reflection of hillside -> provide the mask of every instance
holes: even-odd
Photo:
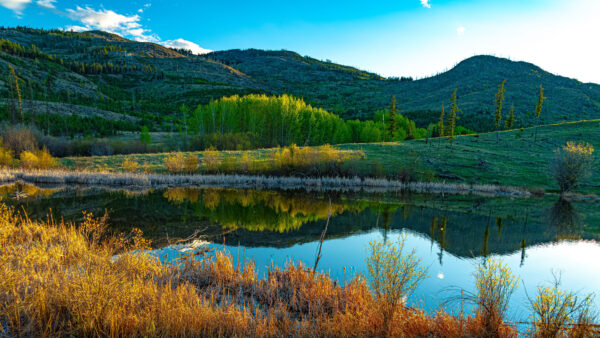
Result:
[[[132,227],[139,227],[159,247],[171,241],[186,238],[198,230],[211,241],[251,247],[257,246],[284,247],[318,240],[326,222],[329,211],[329,197],[264,191],[221,189],[194,189],[178,188],[141,194],[96,190],[62,190],[49,197],[19,200],[9,199],[8,203],[23,207],[34,218],[45,218],[51,208],[54,219],[80,220],[82,209],[100,215],[108,210],[110,226],[119,231],[127,231]],[[395,230],[408,229],[431,239],[433,244],[456,256],[467,257],[520,251],[522,247],[569,238],[597,239],[597,235],[589,234],[585,219],[595,224],[594,204],[567,204],[548,199],[536,200],[489,200],[490,205],[478,198],[470,202],[463,196],[460,201],[435,201],[435,208],[429,206],[423,196],[413,196],[421,206],[410,206],[410,196],[398,203],[388,198],[388,203],[332,197],[331,216],[326,239],[339,238],[377,229],[385,235]],[[438,255],[443,261],[444,250]],[[493,213],[502,210],[498,217]]]

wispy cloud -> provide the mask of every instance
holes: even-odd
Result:
[[[138,9],[138,13],[143,13],[147,8],[151,7],[151,3],[146,3],[142,8]]]
[[[55,0],[38,0],[36,3],[38,6],[50,9],[55,9],[55,5],[53,4],[57,1]]]
[[[421,5],[426,8],[431,8],[431,5],[429,4],[429,0],[420,0]]]
[[[461,26],[457,27],[456,31],[458,35],[462,35],[466,32],[466,28],[464,26]]]
[[[179,39],[160,42],[159,43],[167,47],[169,47],[179,49],[186,49],[192,51],[192,53],[197,54],[206,54],[212,52],[212,50],[205,49],[201,47],[197,44],[196,43],[179,38]]]
[[[33,0],[0,0],[0,5],[13,11],[18,15],[22,14],[23,9]]]

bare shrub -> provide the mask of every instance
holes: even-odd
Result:
[[[22,126],[5,126],[1,132],[4,146],[13,151],[14,154],[20,154],[25,151],[33,152],[37,148],[37,143],[35,135],[33,131],[29,128]]]
[[[108,140],[100,139],[102,140],[97,140],[92,143],[89,147],[89,154],[92,156],[105,156],[112,155],[113,151],[112,147],[109,141]]]
[[[559,186],[561,192],[567,192],[578,186],[580,182],[590,174],[594,159],[593,155],[594,151],[594,147],[587,143],[581,143],[567,142],[567,144],[555,152],[555,158],[552,167],[555,178]]]

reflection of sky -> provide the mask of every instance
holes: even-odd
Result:
[[[583,293],[593,292],[600,296],[600,246],[597,242],[579,241],[547,244],[527,248],[525,262],[521,267],[521,251],[500,257],[516,275],[520,276],[521,282],[511,301],[510,321],[526,320],[529,313],[525,288],[530,296],[534,297],[538,285],[551,282],[554,274],[560,274],[562,278],[562,289]],[[429,267],[429,277],[421,284],[412,300],[413,305],[420,307],[431,313],[435,312],[443,301],[454,296],[459,296],[458,287],[468,292],[474,292],[474,271],[483,258],[460,258],[443,251],[442,265],[439,260],[440,248],[438,244],[416,233],[404,231],[408,235],[406,248],[414,248],[422,260],[422,264]],[[365,259],[369,241],[383,239],[381,231],[375,230],[370,232],[339,239],[326,240],[323,244],[321,257],[318,268],[321,271],[328,271],[334,279],[342,281],[357,273],[367,276]],[[216,248],[224,248],[230,251],[235,261],[254,260],[260,273],[263,277],[271,263],[281,266],[292,261],[296,262],[300,261],[308,267],[313,267],[318,245],[318,241],[304,244],[298,244],[288,248],[272,248],[268,247],[248,248],[218,245],[212,245]],[[460,302],[447,306],[447,310],[456,311],[460,308]],[[164,248],[159,255],[169,254],[171,259],[177,253]],[[388,239],[395,240],[400,233],[396,231],[388,234]],[[466,303],[463,310],[468,311],[470,307]]]

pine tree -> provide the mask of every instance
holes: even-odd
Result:
[[[442,103],[442,108],[438,124],[438,128],[439,140],[438,145],[440,144],[441,140],[441,139],[444,135],[445,125],[444,127],[445,111],[444,106]]]
[[[147,146],[150,145],[151,141],[151,134],[150,136],[149,130],[147,126],[143,126],[141,130],[140,138],[140,142],[145,145]]]
[[[508,118],[505,121],[505,129],[510,129],[513,127],[515,119],[514,112],[514,106],[511,106]]]
[[[395,96],[393,96],[391,105],[389,106],[390,116],[389,121],[390,119],[389,128],[388,127],[391,140],[394,141],[397,134],[398,127],[397,114],[400,111],[396,108],[397,102]]]
[[[447,133],[450,138],[451,143],[452,143],[455,137],[454,132],[455,132],[456,122],[457,118],[458,120],[457,113],[461,111],[460,110],[457,104],[457,88],[455,88],[452,94],[451,99],[451,108],[450,115],[448,121],[448,133]]]
[[[506,80],[503,80],[501,84],[499,85],[498,90],[498,91],[495,96],[495,123],[497,139],[497,144],[499,141],[499,130],[501,125],[504,96],[505,90],[504,88]]]
[[[542,111],[543,103],[543,102],[546,98],[543,93],[544,93],[544,89],[541,84],[539,94],[538,101],[536,105],[536,117],[537,121],[534,135],[534,143],[536,142],[537,138],[537,131],[539,124],[539,119]]]
[[[24,120],[24,115],[22,105],[21,93],[18,82],[19,80],[13,67],[9,65],[10,74],[11,82],[11,88],[14,92],[14,95],[13,99],[17,98],[16,99],[18,104],[18,109],[20,113],[21,117],[21,122],[25,121]]]

